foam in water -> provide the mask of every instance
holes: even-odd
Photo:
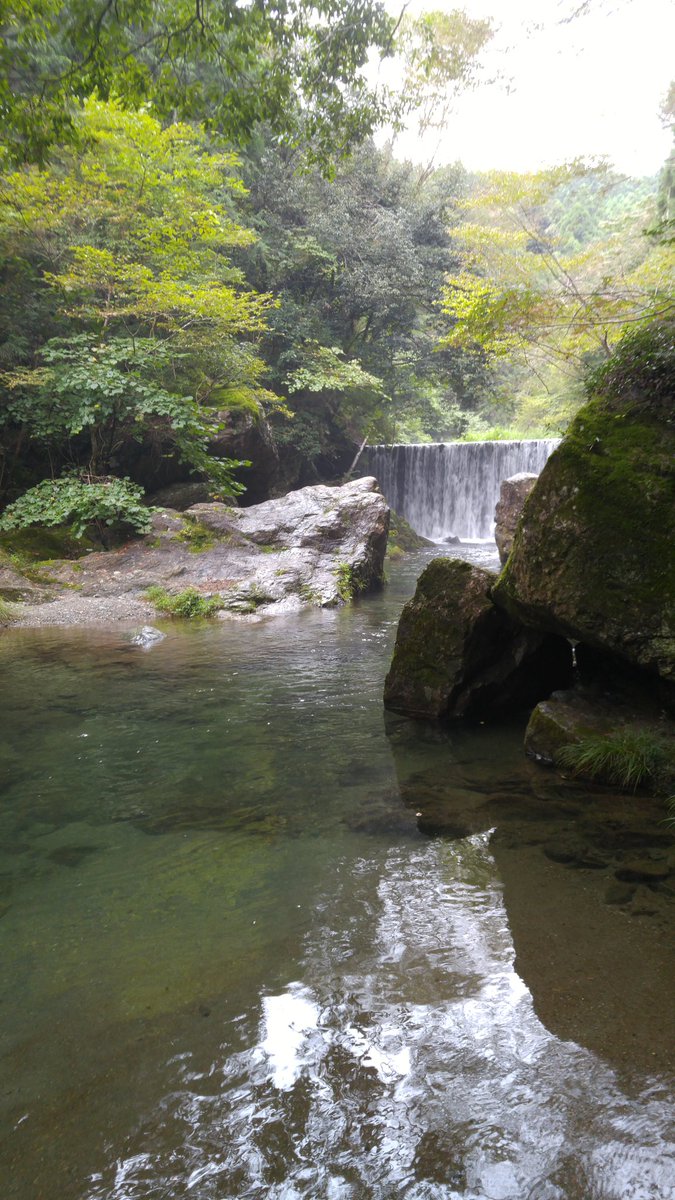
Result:
[[[368,472],[376,477],[390,506],[408,521],[417,532],[431,540],[442,541],[452,534],[465,541],[489,540],[493,537],[495,508],[503,480],[521,472],[539,474],[551,453],[559,443],[558,438],[516,441],[452,442],[445,443],[382,445],[367,448]]]

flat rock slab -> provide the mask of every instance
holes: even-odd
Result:
[[[363,478],[340,487],[314,486],[243,510],[216,503],[194,505],[183,514],[164,510],[154,515],[152,533],[113,551],[92,553],[76,562],[64,560],[50,564],[49,573],[53,589],[53,603],[23,606],[20,625],[106,623],[111,620],[153,617],[154,610],[145,598],[149,586],[160,586],[173,595],[192,588],[205,597],[218,596],[223,600],[222,616],[272,615],[294,611],[310,605],[333,607],[381,585],[390,511],[373,478]]]

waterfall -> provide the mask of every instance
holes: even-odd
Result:
[[[558,438],[541,440],[461,442],[421,444],[377,445],[366,449],[367,471],[376,477],[384,495],[392,509],[405,518],[417,532],[431,540],[442,541],[452,534],[466,541],[488,540],[493,537],[495,508],[503,479],[522,472],[539,474],[549,456],[559,443]]]

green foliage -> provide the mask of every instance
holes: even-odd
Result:
[[[444,278],[456,262],[451,230],[458,198],[463,195],[467,180],[462,168],[448,168],[427,176],[421,169],[394,161],[390,149],[379,150],[367,143],[328,182],[316,173],[296,174],[275,147],[264,145],[245,167],[253,222],[260,232],[260,241],[247,255],[252,284],[280,295],[280,306],[270,313],[261,350],[269,362],[272,387],[289,397],[296,416],[288,423],[274,420],[275,437],[324,469],[332,447],[348,441],[358,443],[368,434],[371,440],[388,440],[405,430],[405,436],[455,436],[462,428],[461,407],[471,403],[486,383],[483,356],[474,348],[437,351],[442,321],[436,304]]]
[[[214,481],[222,495],[243,490],[231,477],[236,464],[210,457],[207,447],[220,428],[212,399],[224,389],[258,404],[267,394],[258,382],[263,367],[251,342],[262,329],[271,300],[247,290],[227,254],[250,244],[253,235],[232,219],[230,206],[242,193],[234,155],[209,149],[203,132],[177,124],[164,128],[147,113],[125,113],[118,104],[88,101],[79,122],[84,143],[78,155],[64,149],[49,168],[25,167],[0,179],[0,244],[18,289],[29,288],[41,297],[39,314],[24,315],[11,288],[8,310],[0,309],[0,336],[7,330],[6,357],[15,362],[5,376],[5,396],[0,395],[0,421],[12,436],[38,439],[56,462],[84,461],[92,474],[114,474],[136,440],[151,443],[162,453],[174,454]],[[29,263],[22,274],[15,265]]]
[[[347,603],[354,599],[355,595],[364,590],[364,585],[357,572],[353,566],[346,562],[340,562],[333,572],[336,577],[338,594],[343,601]]]
[[[654,185],[622,180],[602,168],[590,170],[580,163],[532,175],[495,172],[482,178],[465,206],[466,220],[455,233],[462,252],[462,267],[447,282],[441,305],[449,324],[440,344],[449,347],[479,346],[501,375],[509,392],[512,421],[525,427],[546,422],[546,408],[559,428],[565,425],[583,401],[581,382],[590,369],[607,359],[623,329],[672,311],[673,246],[658,244],[644,234],[654,208]]]
[[[672,745],[649,730],[626,727],[612,734],[588,736],[576,744],[565,746],[557,754],[557,764],[570,769],[575,773],[597,781],[615,785],[624,790],[635,791],[642,786],[658,791],[675,770]]]
[[[111,477],[79,477],[71,473],[57,479],[48,479],[30,489],[6,509],[0,520],[0,531],[10,531],[31,526],[70,526],[75,537],[81,538],[92,525],[104,538],[107,529],[126,528],[140,534],[149,532],[153,510],[142,504],[143,489],[127,480]]]
[[[159,586],[151,586],[145,593],[146,598],[161,612],[187,619],[204,618],[212,616],[224,607],[224,601],[219,595],[208,597],[203,596],[195,588],[188,588],[179,593],[172,594]]]
[[[364,370],[357,360],[345,361],[343,351],[330,346],[322,346],[314,340],[304,343],[301,349],[303,364],[288,374],[285,384],[290,394],[299,391],[318,392],[327,391],[344,392],[356,389],[383,396],[382,381]]]
[[[592,373],[587,382],[588,392],[623,408],[642,408],[657,415],[672,419],[675,406],[675,320],[649,322],[625,333],[610,360]]]
[[[336,577],[338,594],[343,601],[347,603],[351,601],[355,593],[355,585],[353,573],[351,566],[347,563],[342,562],[336,567],[334,573]]]
[[[114,0],[5,0],[1,6],[0,91],[6,149],[16,161],[43,160],[53,146],[82,138],[76,117],[78,101],[95,92],[105,100],[115,94],[127,108],[138,108],[149,99],[165,121],[175,119],[176,112],[185,119],[205,121],[234,144],[246,142],[258,125],[267,124],[279,140],[310,142],[317,157],[332,159],[335,145],[346,147],[367,134],[391,106],[384,93],[368,87],[360,72],[372,51],[386,54],[391,46],[395,22],[375,0],[290,0],[282,4],[241,5],[233,0]]]

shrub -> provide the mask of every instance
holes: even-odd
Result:
[[[588,736],[576,744],[565,746],[558,752],[557,761],[558,765],[568,768],[575,774],[585,776],[598,781],[616,785],[625,790],[636,791],[641,785],[659,791],[673,770],[672,750],[664,740],[648,730],[627,727],[610,734]]]
[[[673,398],[675,391],[675,322],[671,319],[640,325],[623,336],[610,359],[594,371],[587,380],[588,394],[601,396],[612,405],[618,403],[645,409],[657,416],[672,418]]]
[[[168,593],[165,589],[159,586],[151,586],[145,593],[147,599],[160,611],[171,615],[189,619],[211,616],[224,607],[224,602],[221,596],[206,597],[202,595],[194,588],[189,588],[177,594]]]
[[[35,526],[70,526],[74,537],[81,538],[89,527],[94,526],[104,542],[112,527],[127,527],[137,533],[147,533],[150,529],[153,510],[142,503],[143,489],[127,480],[109,476],[95,476],[70,473],[55,479],[44,480],[7,507],[0,519],[0,531],[10,531]]]

